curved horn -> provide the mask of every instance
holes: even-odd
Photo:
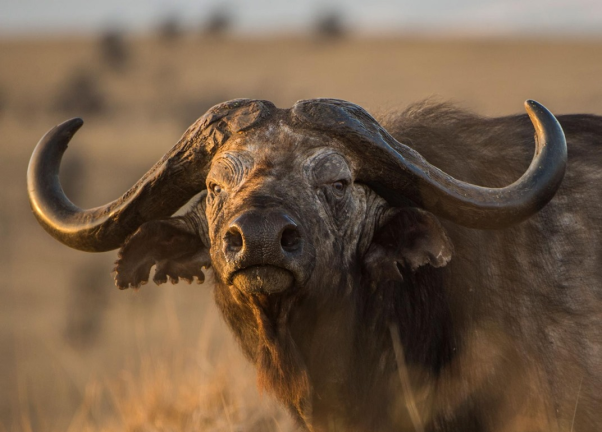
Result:
[[[539,103],[531,100],[525,101],[525,107],[535,129],[536,145],[534,157],[527,171],[515,182],[503,188],[490,188],[478,186],[455,179],[427,162],[418,152],[398,142],[366,112],[358,106],[342,101],[322,99],[320,105],[310,101],[299,102],[294,110],[296,116],[306,122],[309,116],[315,122],[317,117],[329,118],[318,122],[318,128],[324,130],[327,126],[336,129],[352,151],[360,156],[359,160],[369,160],[370,164],[362,164],[357,179],[374,186],[377,191],[394,204],[401,203],[401,196],[409,199],[418,205],[438,215],[461,225],[474,228],[502,228],[519,222],[536,213],[552,199],[562,182],[566,168],[567,158],[566,141],[561,126],[552,114]]]
[[[234,100],[213,107],[187,130],[176,145],[139,180],[132,188],[119,198],[103,206],[86,210],[78,208],[65,195],[59,181],[60,162],[70,140],[84,122],[78,118],[69,120],[53,128],[40,140],[31,157],[27,173],[28,193],[31,206],[38,221],[53,237],[66,245],[76,249],[93,252],[108,251],[119,247],[127,237],[146,221],[170,216],[197,193],[204,189],[208,165],[213,155],[233,133],[241,132],[254,125],[267,116],[274,105],[266,101]]]

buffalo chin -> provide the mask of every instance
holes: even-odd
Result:
[[[293,274],[289,271],[282,268],[268,265],[250,267],[237,271],[232,278],[232,284],[238,289],[243,292],[250,293],[267,293],[269,294],[282,292],[292,287],[294,280]]]

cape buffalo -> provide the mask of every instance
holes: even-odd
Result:
[[[154,282],[204,280],[202,268],[214,267],[216,302],[248,359],[257,366],[259,385],[275,395],[308,431],[598,431],[602,426],[602,206],[602,118],[591,115],[554,116],[536,101],[526,101],[527,115],[487,119],[441,104],[423,103],[377,121],[358,105],[335,99],[302,100],[289,109],[279,109],[267,101],[238,99],[214,106],[185,132],[181,140],[120,199],[90,210],[79,209],[66,198],[57,179],[61,157],[82,120],[72,119],[52,129],[35,148],[28,171],[29,198],[36,218],[51,235],[68,246],[91,252],[120,248],[115,280],[120,289],[145,284],[154,265]],[[188,214],[169,217],[198,193],[200,197]]]

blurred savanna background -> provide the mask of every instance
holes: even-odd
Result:
[[[85,254],[60,245],[38,226],[29,209],[25,181],[28,159],[38,139],[55,124],[77,115],[86,121],[65,155],[61,177],[67,195],[82,208],[101,205],[121,195],[176,142],[187,126],[216,103],[239,97],[267,99],[284,108],[304,98],[332,97],[350,100],[377,114],[428,98],[448,101],[490,117],[521,112],[524,99],[537,99],[555,113],[584,112],[602,114],[602,2],[591,0],[488,1],[456,0],[345,2],[232,0],[227,3],[159,0],[120,2],[5,0],[0,4],[0,332],[0,431],[294,431],[290,418],[270,397],[255,390],[255,371],[245,362],[213,305],[211,271],[204,285],[145,286],[137,292],[116,290],[110,273],[117,253]]]

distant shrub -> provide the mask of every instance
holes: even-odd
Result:
[[[126,42],[122,32],[115,30],[110,30],[102,34],[99,45],[99,49],[102,62],[115,71],[122,71],[127,68],[130,58],[130,50]]]
[[[7,94],[5,90],[1,85],[0,88],[0,116],[2,115],[7,108],[8,102],[7,104],[8,97],[7,99]]]
[[[182,34],[183,30],[180,21],[176,15],[166,15],[160,22],[157,30],[158,34],[160,40],[166,42],[172,42],[178,39]]]
[[[221,7],[213,9],[209,14],[203,26],[203,34],[210,36],[222,36],[228,32],[231,28],[232,24],[232,16],[229,9]]]
[[[0,262],[8,263],[10,256],[12,251],[9,242],[9,238],[11,231],[11,221],[10,216],[6,208],[1,208],[0,211]]]
[[[345,35],[346,31],[342,14],[339,11],[333,10],[320,14],[317,18],[314,27],[314,31],[316,35],[322,38],[331,39],[341,38]]]
[[[76,268],[73,277],[73,281],[70,285],[70,290],[66,312],[66,323],[63,334],[65,341],[74,348],[85,349],[94,346],[100,336],[106,311],[109,304],[109,290],[113,288],[111,278],[103,265],[94,261]]]
[[[93,72],[86,70],[77,70],[68,77],[63,87],[58,93],[54,104],[54,108],[67,114],[74,115],[94,115],[102,113],[106,110],[107,105],[105,95],[102,90],[99,77]]]

